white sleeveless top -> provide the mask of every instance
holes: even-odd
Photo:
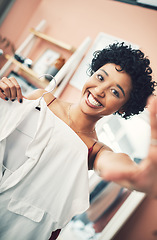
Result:
[[[52,231],[64,227],[71,219],[74,215],[84,212],[89,206],[88,169],[87,163],[88,149],[82,141],[72,129],[68,127],[65,123],[52,113],[42,98],[40,102],[41,106],[41,111],[34,109],[39,103],[39,99],[31,101],[26,99],[21,105],[17,102],[5,102],[0,99],[0,164],[1,175],[0,190],[0,240],[27,239],[38,239],[47,240],[50,236]],[[4,168],[3,165],[9,169]]]

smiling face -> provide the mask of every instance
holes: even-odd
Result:
[[[108,63],[103,66],[99,69],[88,79],[83,88],[82,93],[81,104],[81,108],[84,113],[94,117],[99,118],[98,119],[104,116],[109,115],[119,110],[120,112],[121,110],[122,113],[124,104],[129,100],[129,98],[132,87],[131,77],[125,72],[123,71],[117,71],[117,69],[120,70],[120,66],[118,66],[112,63]]]

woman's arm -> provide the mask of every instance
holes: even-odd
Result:
[[[149,107],[150,113],[151,139],[154,139],[150,145],[147,157],[138,165],[130,159],[128,155],[121,153],[115,153],[111,151],[107,151],[103,149],[99,152],[94,163],[94,169],[99,172],[101,177],[109,181],[114,181],[122,185],[122,186],[149,194],[150,196],[157,197],[157,140],[157,97],[151,98],[151,102]]]
[[[138,170],[138,165],[134,162],[131,159],[127,154],[121,153],[115,153],[111,151],[107,151],[102,149],[98,154],[95,160],[94,165],[94,170],[104,179],[108,181],[113,181],[118,183],[127,188],[132,189],[132,185],[130,181],[130,178],[133,173]]]

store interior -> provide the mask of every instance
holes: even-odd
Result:
[[[157,46],[156,40],[157,36],[156,26],[157,20],[157,0],[150,4],[151,1],[142,2],[138,1],[90,0],[28,0],[26,1],[16,0],[1,2],[0,9],[3,9],[0,19],[0,78],[13,76],[17,79],[22,89],[24,95],[31,93],[34,89],[41,88],[52,91],[56,97],[69,102],[77,102],[80,98],[82,86],[87,77],[86,71],[94,51],[102,49],[111,43],[117,41],[124,42],[142,50],[149,57],[153,71],[153,79],[157,82],[157,70],[156,66]],[[153,240],[157,239],[157,201],[135,191],[131,192],[113,183],[103,183],[102,189],[95,194],[96,188],[102,184],[101,180],[93,171],[89,171],[89,176],[91,204],[89,209],[84,213],[73,218],[63,230],[58,238],[60,240],[87,240],[91,239],[100,240],[121,240],[125,239],[130,240]],[[111,147],[116,151],[122,151],[130,155],[132,159],[138,162],[146,155],[148,148],[150,132],[149,119],[149,114],[147,110],[139,116],[135,117],[127,122],[116,117],[109,117],[101,120],[97,126],[98,135],[100,140]],[[55,76],[55,81],[51,78],[49,74]]]

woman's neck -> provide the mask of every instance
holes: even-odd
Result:
[[[74,104],[70,104],[69,107],[68,112],[69,126],[74,130],[80,132],[87,132],[91,133],[95,131],[95,125],[97,121],[97,119],[95,119],[90,116],[83,113],[79,106],[80,105]]]

